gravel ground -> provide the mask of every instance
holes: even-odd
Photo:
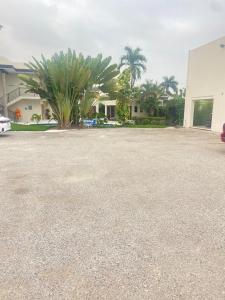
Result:
[[[0,294],[0,299],[111,299],[115,300],[128,299],[225,299],[225,144],[220,143],[218,135],[210,132],[194,130],[175,129],[90,129],[61,132],[19,132],[0,137]]]

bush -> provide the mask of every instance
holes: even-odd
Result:
[[[100,113],[96,113],[95,116],[95,117],[99,119],[100,118],[105,118],[105,113],[98,112]]]
[[[153,117],[139,118],[135,117],[131,119],[134,120],[136,125],[164,125],[166,124],[166,120],[165,117]]]
[[[33,121],[37,123],[38,124],[41,119],[41,115],[37,114],[33,114],[31,118],[31,121]]]

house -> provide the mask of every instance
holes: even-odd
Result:
[[[105,114],[106,117],[110,120],[114,120],[116,117],[116,100],[100,100],[102,101],[97,101],[93,104],[95,113],[99,113],[100,112]],[[136,117],[140,118],[141,117],[146,117],[147,115],[141,108],[139,103],[136,103],[134,100],[129,107],[130,111],[130,119]]]
[[[33,114],[41,115],[42,119],[46,119],[46,113],[49,108],[48,101],[40,99],[38,95],[26,92],[27,88],[25,87],[23,83],[18,76],[20,74],[30,74],[33,72],[25,64],[21,63],[15,63],[10,61],[6,58],[0,56],[0,114],[10,118],[12,120],[23,122],[30,122]]]
[[[47,113],[51,110],[49,105],[47,101],[40,98],[38,94],[27,93],[27,88],[19,77],[18,75],[23,74],[32,74],[32,70],[27,67],[24,63],[17,63],[9,61],[6,57],[0,57],[0,114],[10,118],[11,120],[16,121],[27,123],[31,122],[32,115],[36,114],[40,115],[42,120],[47,120]],[[113,120],[116,118],[116,100],[103,100],[97,101],[93,104],[93,111],[97,113],[101,111],[108,119]],[[130,107],[130,117],[145,117],[146,113],[141,109],[138,103],[133,102]]]
[[[225,37],[223,37],[200,47],[190,51],[188,64],[187,87],[184,118],[184,127],[194,127],[212,130],[216,132],[220,132],[225,122]]]

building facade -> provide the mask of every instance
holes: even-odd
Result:
[[[191,50],[189,54],[187,84],[184,119],[184,127],[193,127],[209,129],[216,132],[220,132],[225,122],[225,36],[219,39],[195,49]]]
[[[41,99],[38,95],[26,92],[27,88],[26,88],[21,80],[18,75],[23,74],[31,74],[32,72],[28,67],[23,64],[19,63],[14,63],[3,57],[0,57],[0,114],[10,118],[10,119],[14,121],[18,121],[27,123],[31,122],[32,115],[35,114],[41,115],[41,118],[44,119],[47,111],[49,108],[47,101]]]

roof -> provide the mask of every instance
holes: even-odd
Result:
[[[224,47],[225,43],[225,36],[223,36],[219,38],[209,42],[201,45],[197,47],[191,49],[190,51],[194,51],[200,49],[204,47],[209,46],[213,44],[218,44],[222,47]]]
[[[2,71],[8,74],[19,74],[28,73],[32,73],[32,70],[23,63],[17,62],[13,62],[8,59],[9,58],[4,57],[0,57],[0,72]]]

